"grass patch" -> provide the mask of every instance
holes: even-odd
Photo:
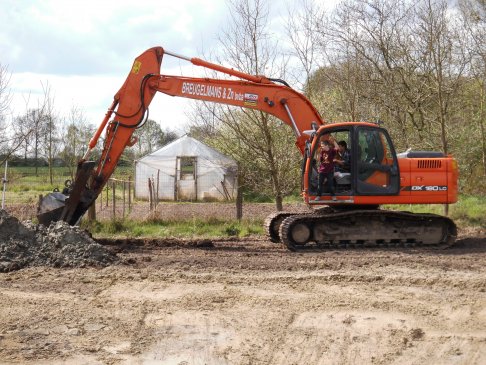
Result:
[[[260,220],[243,220],[240,222],[236,220],[226,221],[215,219],[214,218],[206,220],[196,219],[181,220],[175,221],[155,219],[145,221],[121,220],[116,220],[89,222],[83,223],[84,228],[88,229],[94,234],[99,237],[114,237],[118,236],[140,238],[166,238],[170,237],[183,238],[207,238],[230,237],[243,237],[263,234],[263,222]]]
[[[172,219],[164,219],[154,216],[144,221],[132,220],[114,220],[98,221],[89,223],[84,221],[83,226],[99,237],[119,237],[162,238],[170,237],[191,239],[198,238],[245,237],[252,235],[260,235],[264,234],[262,219],[250,219],[239,221],[214,218]],[[462,195],[457,203],[449,206],[449,215],[459,227],[475,227],[486,228],[486,197]],[[381,208],[385,209],[407,211],[418,213],[432,213],[440,215],[444,215],[443,206],[430,204],[414,205],[406,204],[402,205],[386,205]]]
[[[452,219],[462,222],[467,223],[470,225],[486,228],[486,196],[461,196],[459,200],[456,204],[452,206],[452,210],[451,215]]]
[[[294,194],[284,197],[283,202],[285,204],[292,204],[301,203],[303,202],[303,198],[301,194],[299,193],[294,193]]]
[[[458,200],[458,202],[449,206],[449,217],[456,222],[457,225],[461,227],[477,227],[486,228],[486,196],[481,196],[461,195]],[[444,209],[443,205],[431,204],[408,204],[404,205],[386,205],[381,208],[386,209],[408,211],[415,213],[431,213],[440,215],[444,215]]]
[[[7,203],[14,203],[18,204],[29,203],[37,201],[40,194],[45,195],[52,192],[55,188],[62,192],[66,180],[72,180],[70,170],[66,167],[53,167],[53,180],[51,185],[48,167],[43,166],[37,168],[37,175],[34,167],[18,167],[14,166],[8,168],[6,192],[6,199]],[[128,176],[133,176],[133,167],[122,166],[117,168],[112,176],[114,178],[128,180]],[[121,186],[117,186],[116,195],[118,199],[122,199],[122,190]],[[110,185],[109,190],[109,198],[112,199],[112,191]],[[0,165],[0,173],[3,178],[4,171]],[[103,193],[106,197],[106,188]]]

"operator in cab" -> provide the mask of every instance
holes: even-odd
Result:
[[[337,143],[338,147],[338,158],[335,159],[336,166],[335,167],[335,172],[342,173],[350,173],[351,167],[351,153],[349,149],[348,150],[346,141],[342,140]]]
[[[332,200],[336,200],[335,192],[334,181],[335,158],[338,151],[338,145],[332,137],[328,140],[321,140],[320,145],[319,161],[318,174],[318,187],[316,200],[320,200],[320,197],[322,193],[322,188],[325,180],[328,193],[330,193]],[[331,142],[331,140],[334,144],[334,147]]]

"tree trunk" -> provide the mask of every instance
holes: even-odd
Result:
[[[444,215],[447,216],[449,215],[449,204],[444,204],[443,209],[444,207]]]
[[[36,130],[35,137],[35,146],[34,161],[35,171],[35,175],[36,177],[40,176],[38,174],[38,139],[37,132]]]
[[[484,104],[485,94],[485,84],[483,81],[481,89],[480,104],[480,112],[479,123],[481,135],[482,147],[482,155],[483,171],[483,175],[486,176],[486,141],[485,126],[484,128],[485,122]]]
[[[237,172],[237,187],[236,208],[236,219],[240,221],[243,217],[243,202],[242,181],[242,176],[240,168],[240,166],[238,163]]]
[[[283,209],[283,198],[280,194],[276,196],[276,207],[277,211],[282,211]]]
[[[92,222],[96,220],[96,205],[94,201],[93,204],[89,207],[88,212],[88,220]]]
[[[50,183],[52,186],[53,182],[53,132],[52,130],[53,126],[52,121],[50,121],[49,128],[49,132],[48,151],[48,163],[49,175]]]

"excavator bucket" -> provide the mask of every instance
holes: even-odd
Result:
[[[92,192],[87,187],[87,183],[96,164],[94,161],[85,161],[78,164],[75,180],[73,184],[63,191],[63,193],[57,192],[51,193],[40,199],[38,207],[38,212],[37,216],[39,223],[47,226],[54,222],[62,220],[72,225],[77,224],[79,220],[96,198]]]
[[[65,202],[67,198],[67,196],[60,192],[54,192],[49,194],[44,197],[41,196],[40,200],[39,200],[37,216],[39,223],[44,225],[49,226],[51,222],[60,220],[61,215],[65,206]]]

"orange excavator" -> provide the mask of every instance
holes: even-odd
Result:
[[[397,154],[387,131],[377,124],[363,122],[325,123],[315,108],[305,96],[289,87],[284,81],[241,72],[196,58],[190,58],[166,51],[161,47],[155,47],[147,50],[136,58],[126,80],[116,95],[103,120],[90,142],[86,154],[79,162],[74,183],[63,191],[49,194],[41,200],[38,209],[39,222],[46,225],[54,221],[63,220],[74,226],[94,202],[111,176],[124,149],[134,144],[133,132],[144,123],[150,103],[157,91],[172,96],[195,99],[259,110],[275,116],[291,127],[296,137],[296,145],[303,156],[301,182],[303,200],[313,209],[308,213],[277,212],[265,219],[265,226],[270,240],[284,243],[291,251],[308,247],[390,245],[423,245],[437,247],[449,247],[455,242],[457,230],[453,221],[446,217],[432,214],[420,214],[379,209],[380,205],[399,204],[449,204],[457,201],[458,179],[458,167],[454,158],[439,152],[413,151]],[[336,171],[332,182],[336,195],[318,188],[318,173],[321,141],[344,142],[349,157],[345,168]],[[164,54],[188,61],[194,65],[228,75],[234,78],[221,79],[174,76],[159,74]],[[89,155],[105,130],[104,146],[99,161],[89,161]]]

